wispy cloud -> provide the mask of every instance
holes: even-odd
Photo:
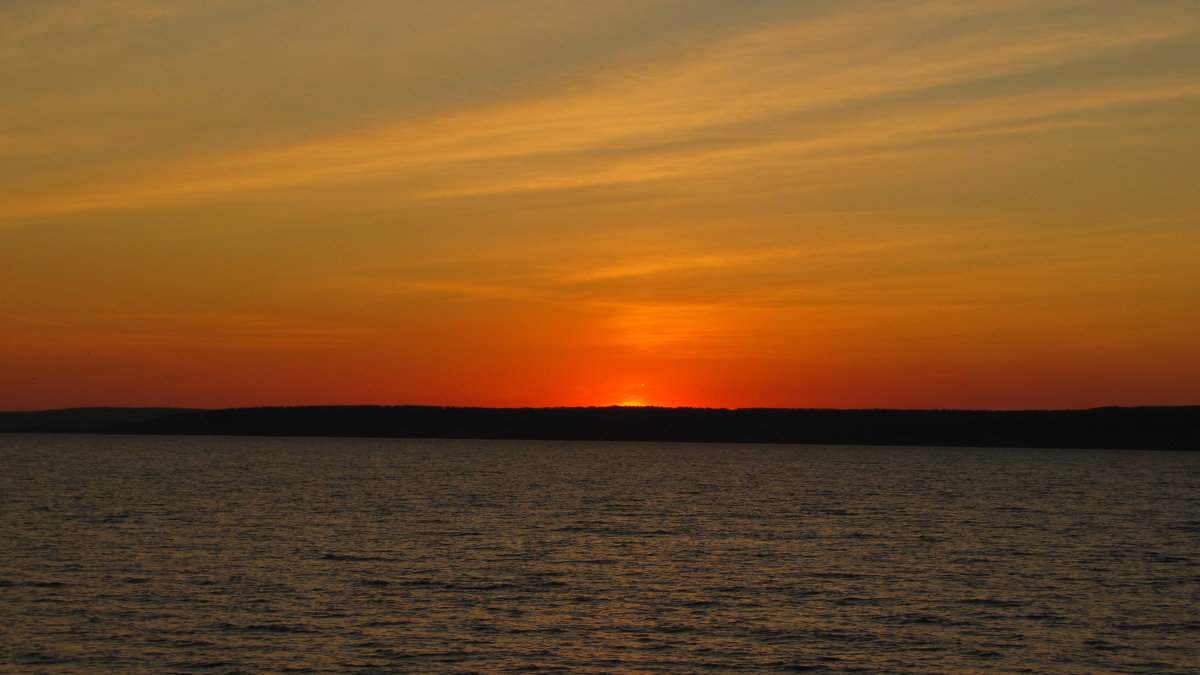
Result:
[[[1200,19],[1136,12],[1118,30],[1107,20],[1046,16],[1030,23],[1014,22],[1012,3],[921,2],[858,6],[788,23],[745,29],[688,49],[683,56],[623,64],[616,72],[549,93],[475,105],[454,113],[375,126],[346,134],[195,159],[154,169],[154,173],[90,187],[20,196],[3,209],[13,215],[255,198],[259,194],[316,187],[330,189],[377,184],[389,185],[392,200],[442,199],[660,181],[754,169],[765,161],[805,159],[807,171],[856,153],[876,152],[896,144],[927,143],[993,135],[1044,133],[1098,122],[1088,116],[1133,105],[1197,97],[1200,85],[1169,76],[1083,82],[1069,92],[1035,85],[1016,93],[950,93],[930,101],[915,94],[1057,66],[1196,33]],[[989,27],[956,30],[952,21],[969,15]],[[991,14],[997,19],[994,27],[978,20]]]
[[[306,349],[327,348],[344,344],[370,334],[370,329],[338,323],[319,323],[309,319],[260,313],[207,312],[92,312],[75,314],[68,319],[53,321],[36,321],[24,316],[0,316],[0,325],[6,326],[5,341],[15,344],[27,345],[33,342],[43,347],[48,344],[78,344],[81,336],[87,336],[87,348],[101,351],[116,349],[123,351],[157,347],[244,350]]]

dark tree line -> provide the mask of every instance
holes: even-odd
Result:
[[[178,412],[152,418],[116,424],[97,430],[117,433],[464,438],[840,444],[1075,448],[1200,449],[1200,406],[1107,408],[1053,411],[879,410],[638,408],[484,408],[409,406],[320,406],[312,407],[274,407]]]

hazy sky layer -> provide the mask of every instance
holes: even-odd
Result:
[[[99,405],[205,406],[352,403],[524,406],[642,404],[715,406],[1008,408],[1200,403],[1200,4],[1193,0],[631,1],[419,0],[8,0],[0,12],[0,410]]]

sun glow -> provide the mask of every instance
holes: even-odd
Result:
[[[645,407],[657,404],[649,400],[649,394],[646,383],[631,382],[627,382],[616,388],[615,395],[609,400],[615,400],[615,402],[609,404],[619,407]]]

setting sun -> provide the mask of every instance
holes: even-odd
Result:
[[[648,405],[647,403],[640,399],[628,399],[615,404],[620,407],[644,407]]]

